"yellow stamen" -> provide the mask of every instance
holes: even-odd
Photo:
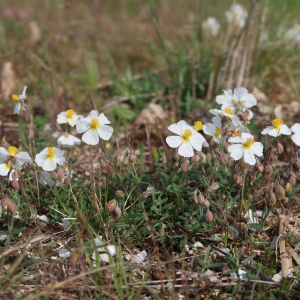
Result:
[[[217,139],[221,134],[222,130],[222,129],[217,127],[215,131],[215,134],[214,134]]]
[[[275,130],[279,131],[280,130],[282,125],[283,125],[283,121],[280,119],[275,119],[271,121],[272,125],[274,126]]]
[[[254,138],[248,138],[243,144],[243,148],[247,150],[249,150],[254,142]]]
[[[67,118],[68,120],[72,120],[75,113],[73,109],[70,109],[66,111]]]
[[[193,133],[192,132],[190,129],[186,129],[181,137],[181,138],[183,141],[184,142],[189,142],[190,139]]]
[[[241,136],[241,132],[239,131],[234,131],[232,135],[234,137],[236,137]]]
[[[9,146],[7,149],[8,153],[9,151],[10,156],[14,156],[19,152],[17,148],[13,146]]]
[[[16,94],[12,94],[12,100],[15,101],[19,101],[19,96]]]
[[[53,160],[55,157],[55,149],[53,147],[49,147],[47,153],[47,158],[51,160]]]
[[[96,130],[99,129],[100,125],[100,123],[98,119],[96,118],[92,118],[91,123],[90,121],[90,126],[92,130]]]
[[[197,121],[195,122],[194,123],[194,127],[197,132],[201,130],[202,128],[203,130],[203,123],[201,121]]]
[[[11,163],[9,160],[6,165],[5,163],[5,168],[8,170],[12,169],[11,168]]]
[[[224,112],[228,114],[233,115],[234,114],[234,110],[231,108],[228,107],[224,109]]]

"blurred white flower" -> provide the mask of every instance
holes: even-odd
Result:
[[[228,149],[230,155],[234,160],[238,160],[242,158],[243,156],[244,161],[250,165],[254,165],[256,164],[256,160],[255,156],[261,157],[263,154],[263,147],[262,143],[254,141],[254,137],[251,134],[247,133],[242,133],[241,136],[233,137],[231,137],[228,141],[235,144],[229,146]]]
[[[254,106],[258,103],[254,95],[249,93],[247,89],[245,88],[235,88],[233,92],[232,92],[231,88],[230,90],[224,90],[224,94],[222,95],[217,96],[216,101],[218,104],[222,105],[221,109],[224,111],[226,108],[230,108],[235,111],[239,111],[244,112],[245,110]],[[251,111],[252,115],[254,114]]]
[[[208,144],[202,135],[192,128],[186,121],[182,120],[177,123],[173,124],[168,127],[168,131],[169,130],[179,136],[170,136],[166,138],[167,144],[172,148],[178,148],[178,152],[180,156],[187,157],[192,157],[194,154],[194,149],[201,152],[202,146],[208,147]]]
[[[203,130],[205,134],[212,136],[215,142],[218,143],[220,140],[222,131],[222,127],[221,118],[219,117],[215,117],[212,119],[212,123],[206,123],[204,126]]]
[[[30,156],[27,152],[23,151],[19,151],[16,147],[12,146],[9,146],[6,150],[4,147],[0,147],[0,163],[3,163],[8,160],[15,160],[16,164],[17,167],[21,167],[24,163],[29,162],[33,161],[32,160]]]
[[[276,137],[280,136],[281,134],[285,135],[289,135],[291,134],[291,130],[287,127],[288,126],[282,123],[284,122],[280,119],[275,119],[271,121],[271,122],[273,126],[268,126],[261,132],[263,135],[267,134],[271,136]]]
[[[41,167],[46,171],[52,171],[56,169],[57,164],[62,165],[65,163],[66,159],[63,157],[64,153],[63,151],[57,148],[53,147],[47,147],[38,154],[36,155],[35,160],[38,166]]]
[[[228,11],[226,11],[225,15],[228,23],[232,23],[240,28],[243,28],[245,25],[246,20],[248,16],[248,14],[247,12],[241,5],[237,4],[233,4]]]
[[[210,17],[203,22],[202,26],[205,34],[215,36],[219,35],[218,34],[220,29],[220,25],[216,18]]]
[[[92,110],[89,115],[85,118],[80,118],[76,125],[76,129],[78,133],[84,133],[82,137],[82,140],[86,143],[91,145],[95,145],[99,143],[99,137],[104,140],[109,140],[112,135],[114,129],[110,126],[106,125],[111,123],[110,122],[102,112],[99,116],[99,114],[96,110]]]
[[[300,26],[299,24],[295,24],[293,27],[288,30],[283,34],[283,38],[286,40],[295,41],[296,43],[300,43]]]
[[[294,134],[291,137],[291,138],[296,145],[299,146],[300,146],[300,124],[298,123],[294,124],[291,128],[291,130]]]
[[[12,100],[16,102],[17,102],[17,103],[14,108],[13,113],[14,114],[19,114],[20,110],[24,100],[26,99],[26,92],[27,86],[25,86],[23,90],[21,95],[13,94],[12,95]]]
[[[63,180],[57,180],[55,177],[53,181],[53,179],[50,173],[46,171],[44,172],[42,172],[41,177],[40,176],[39,182],[41,185],[45,185],[54,186],[54,185],[58,187],[62,186],[64,182],[64,178]]]
[[[81,144],[81,140],[70,134],[66,133],[65,134],[58,138],[57,142],[60,147],[67,148],[71,148],[72,146]]]
[[[63,124],[68,123],[69,125],[73,127],[75,125],[76,125],[80,117],[82,117],[81,115],[77,115],[75,111],[72,109],[68,109],[68,110],[57,115],[57,123],[59,124]]]
[[[6,163],[4,163],[0,164],[0,176],[7,176],[11,168],[11,162],[9,161]]]

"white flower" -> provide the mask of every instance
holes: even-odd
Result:
[[[238,160],[242,158],[243,157],[245,162],[249,164],[250,165],[254,165],[256,164],[256,160],[255,155],[259,157],[263,156],[263,147],[262,143],[254,141],[254,137],[251,134],[247,133],[242,133],[241,136],[233,137],[231,137],[228,141],[235,144],[229,146],[228,149],[230,155],[234,160]]]
[[[57,119],[57,123],[59,124],[63,124],[67,123],[72,127],[77,124],[78,121],[82,116],[76,114],[76,112],[72,109],[68,109],[68,110],[59,114],[58,113]]]
[[[81,144],[81,140],[72,135],[65,133],[65,134],[58,138],[57,142],[60,147],[69,148],[73,147],[72,146]]]
[[[226,11],[225,15],[228,23],[232,23],[241,28],[242,28],[245,26],[245,22],[248,16],[248,14],[247,12],[241,5],[237,4],[233,4],[228,11]]]
[[[283,38],[286,40],[290,40],[294,41],[298,43],[300,43],[300,25],[298,24],[296,24],[291,28],[285,33],[284,32]]]
[[[291,137],[291,138],[296,145],[299,146],[300,146],[300,124],[298,123],[294,124],[291,128],[291,130],[294,134]]]
[[[76,125],[76,129],[78,133],[82,133],[85,132],[82,137],[82,140],[86,143],[91,145],[95,145],[99,143],[99,137],[104,140],[109,140],[112,135],[114,129],[110,126],[106,125],[111,123],[110,122],[102,112],[99,116],[99,114],[96,110],[92,110],[89,115],[85,118],[80,118],[77,124]]]
[[[7,176],[11,168],[11,162],[9,161],[6,163],[4,163],[0,164],[0,176]]]
[[[216,143],[218,143],[220,140],[222,131],[222,127],[221,118],[219,117],[214,117],[212,120],[213,123],[209,123],[205,124],[203,130],[205,134],[210,135],[211,135]]]
[[[218,34],[220,29],[220,25],[216,18],[210,17],[204,21],[202,26],[206,34],[207,33],[208,35],[217,36]]]
[[[12,100],[17,102],[17,103],[13,111],[13,114],[19,114],[20,110],[24,100],[26,99],[26,92],[27,86],[25,86],[23,90],[21,95],[13,94],[12,95]]]
[[[35,160],[38,166],[43,168],[46,171],[52,171],[56,169],[56,164],[62,165],[65,163],[66,159],[63,157],[64,153],[63,151],[57,148],[53,147],[47,147],[38,154],[36,155]]]
[[[170,136],[166,138],[166,141],[169,146],[173,148],[178,148],[179,155],[186,157],[192,157],[194,154],[194,149],[201,152],[202,146],[208,147],[208,144],[202,135],[192,128],[186,121],[182,120],[177,123],[173,124],[168,127],[168,131],[169,130],[179,136]]]
[[[64,181],[64,179],[62,180],[55,180],[57,179],[53,180],[50,173],[45,171],[44,173],[43,171],[39,180],[39,183],[43,185],[55,186],[59,187],[63,185]]]
[[[3,163],[8,160],[15,159],[16,163],[16,166],[21,167],[24,163],[29,162],[33,161],[32,160],[30,156],[27,152],[21,151],[19,151],[16,147],[12,146],[9,146],[6,150],[4,147],[0,147],[0,163]]]
[[[224,110],[227,108],[231,108],[235,110],[240,110],[243,112],[247,109],[252,107],[256,105],[257,101],[254,95],[248,93],[248,90],[245,88],[235,88],[233,94],[231,89],[229,90],[224,90],[224,95],[217,96],[216,101],[218,104],[222,105],[221,109]]]
[[[267,134],[271,136],[276,137],[280,136],[282,134],[286,135],[290,135],[291,134],[291,130],[287,127],[288,126],[282,123],[284,122],[280,119],[275,119],[270,122],[274,125],[272,126],[268,126],[261,132],[263,135]]]

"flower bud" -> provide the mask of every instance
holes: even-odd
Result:
[[[231,145],[227,142],[225,142],[224,148],[224,152],[227,154],[229,154],[228,147]]]
[[[64,176],[64,172],[62,168],[59,168],[57,175],[57,180],[61,181],[62,179],[63,181]]]
[[[111,177],[113,173],[113,169],[112,165],[109,164],[107,168],[107,172]]]
[[[64,166],[63,164],[63,171],[64,173],[68,173],[70,171],[69,166],[65,164]]]
[[[123,154],[119,154],[117,157],[118,162],[123,163],[124,159],[125,159],[125,155],[122,153]]]
[[[238,185],[242,185],[243,182],[243,178],[238,172],[234,172],[233,178],[235,183]]]
[[[210,223],[214,220],[212,212],[208,209],[205,215],[205,220],[209,223]]]
[[[282,154],[284,151],[284,146],[280,143],[278,143],[277,146],[277,150],[279,154]]]
[[[292,185],[296,185],[297,179],[297,178],[294,172],[291,171],[289,177],[289,183]]]
[[[287,193],[288,193],[293,189],[293,185],[289,182],[286,183],[284,188]]]
[[[259,171],[258,172],[262,173],[264,171],[264,167],[261,163],[257,162],[255,166],[257,167],[255,168]]]
[[[15,190],[19,190],[19,186],[20,188],[19,182],[15,179],[13,179],[10,183],[11,188]]]
[[[198,194],[197,201],[199,204],[204,204],[205,200],[204,196],[202,195],[204,194],[200,194],[199,196]]]
[[[274,189],[274,193],[277,199],[279,200],[283,200],[285,197],[285,191],[283,187],[279,184],[279,183],[275,185]]]
[[[131,163],[136,163],[137,159],[137,155],[133,152],[129,155],[129,159]]]
[[[200,162],[202,163],[206,163],[206,155],[202,152],[199,153]]]
[[[298,159],[294,162],[293,167],[295,171],[300,171],[300,159]]]
[[[16,171],[12,173],[12,178],[17,180],[19,177],[19,175],[18,171]]]
[[[175,152],[175,153],[173,157],[176,162],[179,162],[180,160],[180,154],[179,156],[178,152]]]
[[[12,201],[8,199],[9,198],[5,196],[1,198],[0,203],[4,211],[5,210],[6,210],[13,215],[17,214],[17,209],[16,204],[12,202]]]
[[[264,169],[264,173],[268,175],[273,173],[273,168],[270,164],[266,164]]]
[[[115,193],[115,196],[118,198],[123,198],[124,196],[124,195],[123,191],[119,190],[118,189]]]
[[[200,156],[198,155],[193,155],[191,158],[191,162],[194,163],[199,161],[200,160]]]
[[[288,197],[284,197],[284,198],[283,200],[285,204],[287,204],[289,200]]]
[[[108,165],[108,162],[106,158],[102,158],[100,159],[100,163],[101,169],[102,167],[105,171]]]
[[[269,154],[271,161],[273,161],[277,159],[278,155],[276,151],[272,149],[271,149]]]
[[[249,174],[249,176],[251,184],[256,180],[256,177],[254,173],[252,172],[247,173]]]
[[[187,161],[183,161],[185,162],[181,165],[181,170],[186,173],[187,172],[189,171],[189,165]]]
[[[215,192],[219,187],[219,185],[215,182],[208,188],[208,192],[211,193]]]
[[[113,215],[116,219],[120,218],[122,213],[120,208],[117,206],[113,211]]]
[[[114,198],[113,200],[110,200],[107,204],[107,209],[110,213],[111,212],[117,207],[117,202]]]
[[[228,162],[228,155],[227,155],[224,153],[220,153],[219,158],[220,165],[221,164],[225,166],[227,166]]]
[[[127,157],[126,156],[122,162],[124,166],[128,166],[129,162],[129,158]]]
[[[69,185],[71,182],[71,175],[69,175],[65,177],[64,183],[65,185]]]
[[[208,209],[210,205],[210,203],[206,198],[203,203],[204,206]]]
[[[276,197],[273,191],[270,191],[269,194],[268,192],[266,197],[270,205],[275,205],[277,201]]]
[[[238,162],[239,167],[243,170],[246,168],[246,165],[243,159],[240,159]]]

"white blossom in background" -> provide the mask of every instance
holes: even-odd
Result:
[[[113,129],[111,126],[107,126],[111,123],[110,122],[102,112],[99,116],[99,114],[96,110],[92,110],[89,115],[85,118],[80,118],[76,125],[76,129],[78,133],[84,133],[82,136],[82,140],[86,143],[91,145],[95,145],[99,143],[99,137],[104,140],[109,140],[111,137],[113,133]]]
[[[241,133],[241,136],[233,137],[229,138],[229,142],[234,144],[229,146],[228,149],[230,155],[234,160],[238,160],[242,158],[243,157],[245,163],[247,163],[250,165],[254,165],[256,164],[256,160],[255,156],[261,157],[263,154],[263,147],[262,143],[258,142],[255,142],[253,135],[252,135],[248,133]]]
[[[44,173],[43,171],[39,180],[39,183],[42,185],[56,186],[59,187],[63,186],[64,180],[57,180],[55,177],[53,181],[53,179],[50,173],[46,171]]]
[[[64,164],[66,160],[63,155],[65,155],[63,151],[57,148],[53,147],[47,147],[38,154],[36,155],[35,160],[38,166],[43,168],[43,170],[48,171],[52,171],[56,169],[57,165],[57,164],[62,165]]]
[[[8,174],[11,169],[11,162],[9,161],[6,163],[4,163],[0,164],[0,176],[7,176]]]
[[[68,124],[72,127],[76,125],[80,117],[82,117],[81,115],[77,115],[75,111],[72,109],[68,109],[68,110],[57,115],[57,123],[59,124],[63,124],[67,123]]]
[[[296,42],[296,43],[300,43],[300,26],[299,24],[295,24],[293,27],[286,31],[283,35],[283,39]]]
[[[81,140],[74,136],[66,132],[66,133],[59,137],[57,141],[57,142],[60,147],[67,148],[71,148],[72,146],[81,144]]]
[[[273,126],[267,126],[261,133],[264,135],[268,134],[269,135],[275,137],[277,137],[281,135],[281,134],[285,135],[289,135],[291,134],[291,130],[287,127],[288,126],[282,123],[284,122],[280,119],[275,119],[271,121],[271,122]]]
[[[184,157],[192,157],[194,154],[194,149],[198,151],[202,151],[202,146],[208,147],[208,144],[202,135],[199,133],[185,121],[182,120],[177,123],[170,125],[167,129],[178,135],[174,136],[170,136],[166,138],[167,144],[172,148],[178,148],[178,154]]]
[[[206,123],[204,126],[203,130],[205,134],[212,136],[215,142],[217,143],[219,142],[221,138],[222,128],[221,118],[219,117],[215,117],[212,119],[212,123]]]
[[[24,163],[29,162],[33,161],[32,160],[30,156],[27,152],[23,151],[19,151],[16,147],[12,146],[9,146],[6,150],[4,147],[0,147],[0,163],[3,163],[8,160],[14,160],[16,164],[17,167],[21,167]]]
[[[241,5],[237,4],[233,4],[228,11],[226,11],[225,15],[228,23],[232,23],[240,28],[243,28],[245,25],[248,14],[247,12]]]
[[[17,102],[14,108],[13,113],[14,114],[19,114],[21,109],[21,107],[23,103],[26,98],[26,92],[27,86],[25,86],[23,90],[21,95],[13,94],[12,95],[12,100],[16,102]]]
[[[205,34],[215,36],[219,35],[218,34],[220,29],[220,25],[216,18],[210,17],[203,22],[202,26]]]
[[[291,138],[296,145],[299,146],[300,146],[300,124],[298,123],[294,124],[291,128],[291,130],[294,134],[291,137]]]

